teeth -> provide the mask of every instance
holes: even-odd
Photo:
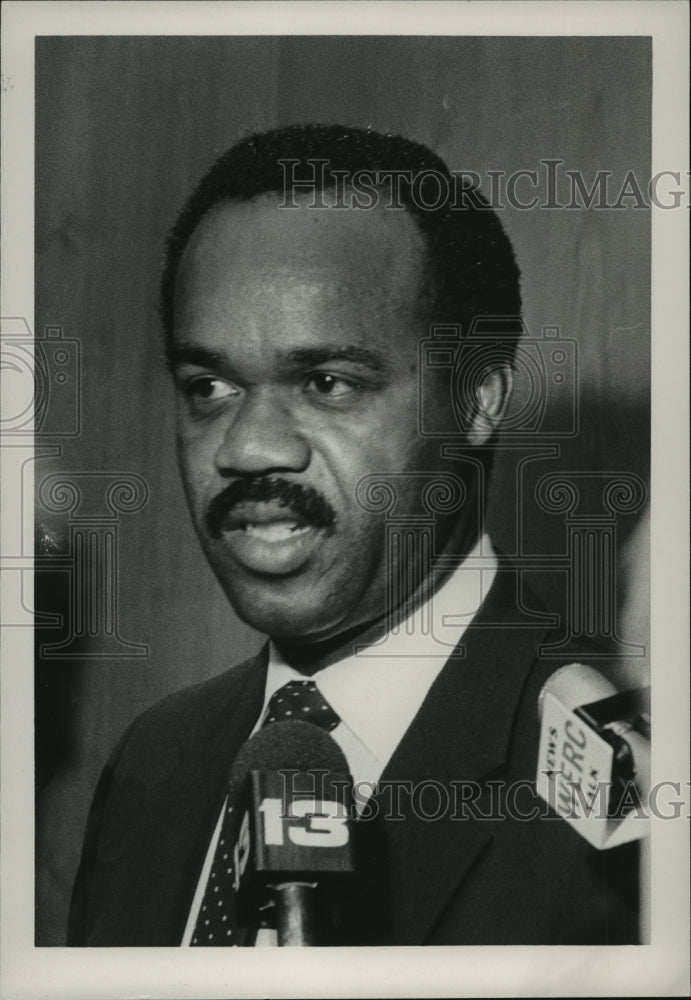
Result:
[[[299,527],[297,522],[291,522],[281,521],[262,524],[247,523],[245,527],[246,533],[267,542],[277,542],[286,540],[298,533],[302,533],[308,529],[305,527]]]

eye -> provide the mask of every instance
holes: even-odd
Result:
[[[184,394],[194,409],[201,412],[207,410],[215,404],[230,397],[237,395],[238,390],[231,384],[219,378],[209,375],[202,375],[190,378],[183,383],[182,387]]]
[[[324,372],[314,372],[309,375],[305,382],[305,390],[309,393],[325,397],[336,398],[340,398],[349,394],[356,390],[356,386],[354,382],[345,379],[341,377]]]
[[[187,390],[190,395],[195,395],[203,399],[212,399],[223,398],[233,394],[235,390],[226,382],[220,379],[209,376],[202,376],[191,380],[188,384]]]

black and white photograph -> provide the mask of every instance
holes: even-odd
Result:
[[[671,102],[688,73],[686,6],[673,3],[351,3],[3,4],[2,598],[3,998],[111,997],[688,995],[688,97]]]

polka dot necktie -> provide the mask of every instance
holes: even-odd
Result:
[[[194,946],[234,946],[239,944],[235,912],[235,898],[233,868],[233,844],[232,840],[233,818],[233,806],[227,799],[219,837],[204,895],[190,944]],[[295,680],[287,683],[274,693],[269,701],[262,726],[281,721],[306,721],[317,725],[329,732],[335,729],[340,722],[340,718],[323,697],[312,680]]]
[[[268,704],[264,725],[279,721],[306,721],[317,725],[329,732],[336,728],[340,721],[339,717],[324,698],[312,680],[295,680],[287,683],[274,693]]]

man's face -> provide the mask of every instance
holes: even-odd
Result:
[[[384,614],[387,570],[383,516],[364,511],[355,497],[359,481],[371,473],[430,472],[441,469],[438,444],[418,436],[418,344],[428,334],[419,298],[424,243],[412,219],[402,211],[339,209],[278,209],[278,197],[265,196],[248,203],[219,203],[199,224],[181,261],[176,289],[174,341],[170,350],[177,389],[179,461],[193,518],[207,556],[233,606],[246,622],[278,638],[325,639]],[[421,510],[421,483],[402,477],[397,509],[411,515]]]

